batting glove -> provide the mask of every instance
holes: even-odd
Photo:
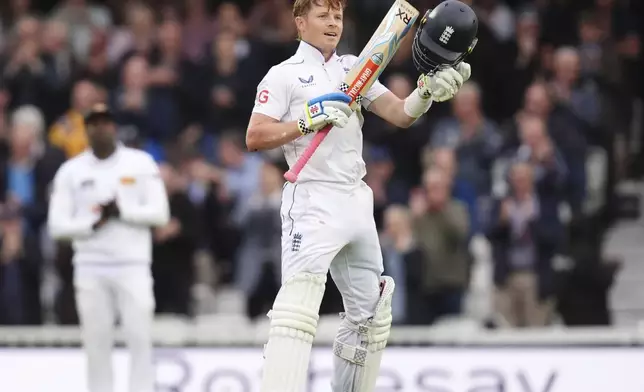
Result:
[[[311,134],[320,130],[330,124],[334,126],[342,128],[347,124],[352,113],[350,106],[351,99],[348,95],[339,92],[337,93],[332,93],[320,96],[310,100],[305,105],[304,114],[298,120],[298,128],[303,135]]]
[[[463,83],[469,80],[471,76],[471,65],[465,62],[460,62],[455,68],[461,75],[463,79]]]
[[[417,82],[418,91],[421,96],[426,99],[430,98],[436,102],[443,102],[452,99],[456,94],[462,85],[471,75],[471,69],[469,64],[461,63],[456,68],[450,67],[441,70],[433,74],[421,74]]]

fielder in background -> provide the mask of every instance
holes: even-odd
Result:
[[[336,89],[356,61],[356,56],[337,54],[335,50],[343,30],[344,0],[295,0],[293,13],[301,41],[295,56],[271,68],[258,87],[256,101],[247,131],[247,146],[252,151],[282,148],[289,166],[293,165],[309,143],[314,133],[329,124],[335,126],[302,171],[297,182],[285,184],[282,199],[282,285],[270,313],[271,326],[265,352],[261,392],[301,392],[305,389],[311,346],[316,332],[319,308],[324,292],[326,276],[329,271],[343,297],[345,312],[334,345],[334,372],[332,386],[334,392],[373,392],[391,325],[391,298],[395,284],[390,277],[382,277],[383,261],[373,214],[373,193],[362,180],[365,175],[365,164],[362,158],[362,116],[360,112],[352,113],[348,105],[349,97]],[[362,95],[362,106],[397,127],[406,128],[427,112],[433,101],[443,102],[451,99],[470,75],[470,66],[462,61],[475,42],[478,23],[476,16],[469,7],[455,0],[448,0],[426,15],[414,41],[414,62],[426,72],[419,76],[417,88],[405,99],[399,99],[378,81]]]
[[[74,248],[74,281],[83,342],[87,358],[87,377],[90,392],[113,392],[112,350],[115,321],[119,317],[131,355],[129,392],[153,392],[155,378],[152,353],[151,325],[155,307],[152,278],[150,269],[152,248],[151,227],[165,225],[169,220],[169,208],[165,189],[156,162],[145,152],[120,145],[116,139],[116,125],[108,108],[101,104],[94,107],[85,118],[90,149],[68,161],[57,172],[50,201],[48,227],[52,237],[58,240],[71,240]]]

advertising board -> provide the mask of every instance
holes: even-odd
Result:
[[[644,392],[644,347],[603,348],[430,348],[409,348],[389,347],[384,357],[377,392],[606,392],[610,391],[629,392]],[[262,352],[257,348],[180,348],[176,349],[158,349],[155,354],[157,391],[192,392],[253,392],[259,390]],[[78,349],[53,349],[0,349],[0,387],[7,391],[36,392],[59,390],[67,392],[86,392],[83,352]],[[330,392],[332,356],[329,348],[315,348],[312,357],[307,392]],[[114,354],[115,392],[127,392],[128,360],[125,350],[117,350]]]

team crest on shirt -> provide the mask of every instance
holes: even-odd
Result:
[[[311,74],[308,78],[298,77],[299,80],[301,84],[301,87],[307,87],[315,85],[314,78],[313,74],[312,76]]]
[[[137,180],[133,177],[129,177],[125,176],[127,177],[121,177],[120,180],[121,184],[126,185],[133,185],[136,181]]]
[[[303,235],[300,233],[295,233],[293,236],[292,240],[292,244],[291,251],[293,252],[297,252],[300,250],[302,242]]]

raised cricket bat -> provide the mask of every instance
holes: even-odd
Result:
[[[405,0],[396,0],[367,44],[358,57],[357,61],[348,73],[339,88],[351,97],[350,107],[355,111],[361,103],[361,92],[367,91],[378,78],[395,54],[401,43],[420,13]],[[316,133],[311,142],[295,164],[284,176],[286,180],[292,183],[296,182],[301,171],[332,128],[331,124]]]

